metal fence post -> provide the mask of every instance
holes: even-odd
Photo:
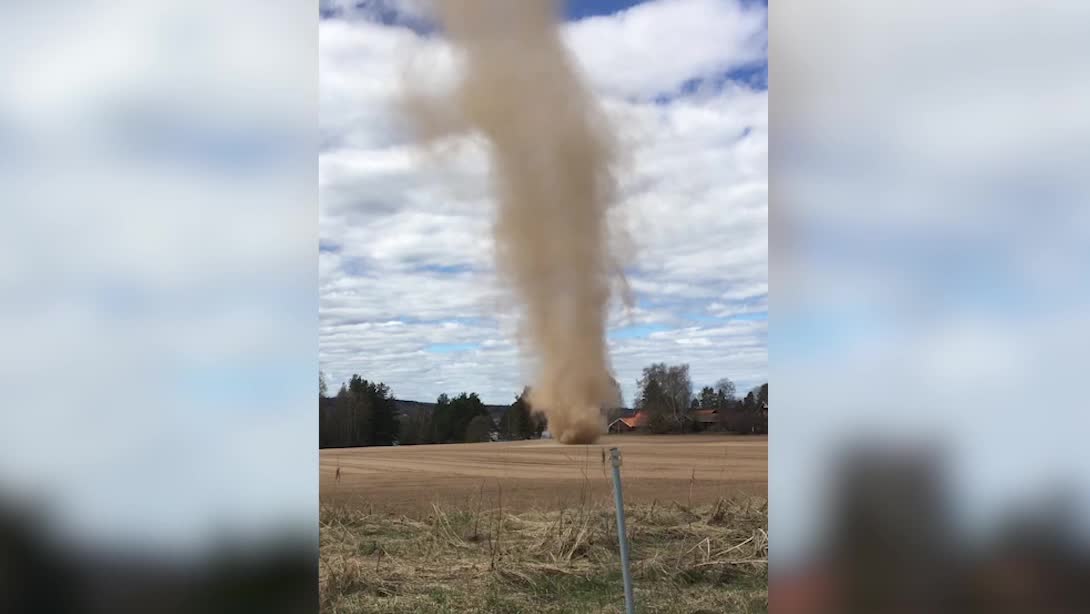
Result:
[[[629,565],[629,553],[624,514],[622,486],[620,473],[621,459],[619,449],[615,447],[610,449],[610,456],[612,463],[612,469],[617,523],[625,597],[626,613],[631,614],[635,613],[632,582]]]

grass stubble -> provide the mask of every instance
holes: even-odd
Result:
[[[438,505],[413,516],[376,511],[373,505],[362,502],[323,506],[320,516],[320,575],[321,611],[330,613],[595,612],[623,612],[623,594],[614,511],[608,502],[587,500],[568,509],[511,513],[503,509],[502,482],[486,490],[483,484],[475,500],[456,507]],[[767,499],[740,494],[696,509],[677,502],[626,505],[637,611],[672,613],[767,612]]]

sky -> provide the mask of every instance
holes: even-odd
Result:
[[[774,359],[770,375],[778,384],[770,426],[775,441],[769,458],[770,522],[776,533],[770,558],[783,562],[798,554],[821,536],[819,504],[831,483],[837,456],[858,443],[887,448],[923,442],[936,449],[965,525],[979,531],[1011,510],[1011,501],[1043,502],[1057,492],[1072,493],[1090,510],[1090,455],[1085,454],[1085,348],[1090,346],[1090,257],[1090,176],[1086,175],[1090,122],[1084,110],[1090,91],[1089,39],[1085,35],[1090,5],[1073,0],[1032,6],[1018,1],[964,2],[773,3],[772,76],[777,88],[769,113],[776,128],[770,149],[777,199],[770,229],[776,287],[776,327],[769,337]],[[1050,426],[1072,424],[1073,428],[1031,428],[1037,408],[1046,408]],[[838,24],[835,34],[817,24]]]
[[[767,381],[768,175],[767,5],[723,0],[661,0],[629,2],[568,2],[562,36],[617,129],[627,157],[620,178],[622,196],[613,213],[632,238],[635,250],[626,270],[636,303],[627,311],[618,302],[611,311],[608,335],[612,364],[627,405],[631,405],[642,368],[654,362],[689,363],[694,390],[728,376],[741,392]],[[322,1],[319,28],[320,119],[319,190],[320,366],[333,390],[355,373],[388,384],[398,398],[428,401],[442,393],[477,392],[488,403],[509,403],[533,376],[513,337],[515,307],[495,276],[490,232],[491,206],[484,155],[471,145],[444,159],[423,156],[411,146],[392,106],[401,68],[410,60],[437,87],[453,78],[443,43],[416,0]]]
[[[76,3],[0,3],[0,38],[7,85],[0,92],[0,195],[6,222],[0,225],[0,335],[7,378],[1,406],[25,409],[0,413],[0,500],[36,502],[35,516],[85,540],[163,551],[221,545],[225,531],[253,536],[291,526],[317,535],[317,425],[313,399],[317,297],[315,122],[318,110],[314,60],[318,19],[311,4],[278,0],[219,2],[92,1]]]

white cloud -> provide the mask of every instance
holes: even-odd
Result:
[[[300,493],[316,493],[314,420],[299,408],[310,406],[312,396],[298,396],[303,371],[314,358],[314,166],[306,163],[317,97],[313,84],[314,14],[306,3],[273,2],[83,2],[58,5],[3,3],[0,10],[0,43],[6,78],[0,99],[0,200],[8,206],[0,233],[3,356],[6,406],[23,408],[1,416],[6,445],[0,446],[0,496],[40,498],[53,518],[83,541],[153,547],[157,553],[206,546],[225,529],[248,533],[314,524],[316,511]],[[250,446],[280,451],[262,468],[234,456]]]
[[[674,92],[690,79],[705,77],[761,62],[766,56],[767,25],[765,8],[761,5],[719,0],[661,0],[640,4],[615,15],[587,18],[566,27],[566,38],[594,86],[605,95],[644,98]]]
[[[637,330],[609,342],[626,400],[631,401],[641,368],[652,362],[690,362],[696,387],[729,375],[743,389],[766,380],[765,322],[723,319],[767,310],[767,91],[732,82],[655,104],[652,96],[676,90],[683,82],[764,61],[764,7],[748,4],[683,0],[644,3],[620,15],[593,18],[565,26],[567,40],[620,132],[628,153],[617,220],[629,230],[638,248],[630,283],[640,303],[628,311],[616,304],[610,314],[611,330]],[[494,276],[490,230],[492,210],[484,152],[474,145],[437,160],[414,152],[398,133],[392,104],[398,69],[404,58],[425,57],[436,69],[425,87],[438,87],[453,77],[451,58],[438,40],[419,36],[409,29],[370,22],[326,20],[320,26],[323,131],[329,146],[320,154],[320,230],[323,244],[336,245],[339,252],[321,254],[322,367],[336,383],[355,373],[386,382],[402,398],[431,399],[441,392],[478,391],[488,402],[509,402],[525,381],[525,365],[513,343],[514,307]],[[646,335],[646,325],[664,333]]]
[[[1090,98],[1090,40],[1086,35],[1090,4],[1074,0],[1037,4],[1000,0],[972,0],[964,2],[860,2],[847,12],[811,2],[775,2],[772,74],[778,209],[791,224],[773,228],[777,244],[776,382],[791,383],[777,388],[773,428],[779,443],[769,488],[789,504],[774,506],[772,522],[777,528],[776,559],[799,555],[821,528],[811,502],[828,483],[829,466],[821,462],[853,440],[938,438],[954,462],[944,467],[958,496],[955,507],[1001,518],[1028,485],[1058,484],[1090,504],[1087,456],[1074,438],[1086,431],[1079,370],[1086,361],[1074,350],[1090,343],[1085,285],[1088,241],[1086,152],[1090,150],[1090,124],[1083,110]],[[1048,437],[1025,437],[1026,417],[1039,407],[1048,407]],[[1026,441],[1012,456],[1009,441]]]

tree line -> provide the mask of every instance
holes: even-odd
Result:
[[[391,445],[398,437],[400,428],[398,412],[389,388],[384,384],[366,380],[354,374],[349,381],[342,384],[336,395],[328,398],[324,378],[320,373],[319,398],[319,448]]]
[[[532,415],[525,399],[525,389],[503,413],[498,421],[494,421],[477,394],[464,392],[453,398],[443,394],[438,397],[433,413],[418,412],[409,419],[402,431],[401,443],[406,445],[440,443],[479,442],[492,440],[493,435],[503,440],[527,439],[540,437],[545,427],[544,417]]]
[[[319,372],[319,444],[320,448],[475,442],[540,438],[546,428],[545,417],[531,412],[528,400],[529,388],[525,388],[495,422],[476,392],[463,392],[451,399],[446,393],[439,395],[432,411],[421,409],[403,414],[387,385],[354,375],[330,397],[324,375]],[[740,399],[736,397],[735,384],[728,378],[721,379],[713,386],[705,386],[694,396],[688,365],[669,365],[658,363],[646,367],[637,383],[636,410],[648,416],[642,428],[653,433],[685,432],[713,428],[739,433],[767,433],[768,383],[757,386]],[[715,410],[716,421],[711,424],[693,419],[695,410]],[[621,417],[622,409],[609,409],[609,422]]]
[[[380,383],[370,382],[355,374],[334,396],[329,396],[324,376],[320,371],[319,376],[319,448],[476,442],[490,441],[493,436],[507,440],[540,438],[545,428],[545,418],[531,413],[527,400],[528,388],[524,390],[503,413],[497,424],[476,392],[462,393],[452,398],[444,393],[438,397],[431,411],[420,409],[402,415],[388,387]]]
[[[685,432],[710,428],[716,428],[738,433],[767,433],[768,382],[752,388],[743,398],[737,398],[735,384],[728,378],[721,379],[713,386],[705,386],[694,396],[688,364],[674,365],[655,363],[643,369],[642,375],[637,384],[636,410],[647,414],[646,429],[654,433]],[[715,417],[715,423],[709,423],[694,419],[696,410],[710,410]]]

